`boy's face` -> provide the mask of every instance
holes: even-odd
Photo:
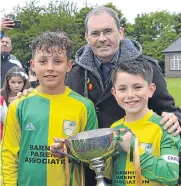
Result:
[[[126,114],[135,114],[144,113],[144,111],[147,111],[148,107],[148,99],[151,98],[156,88],[154,83],[153,85],[153,83],[149,85],[148,82],[143,79],[142,76],[138,75],[134,75],[124,72],[117,72],[116,77],[114,88],[112,88],[112,92],[116,99],[119,105],[125,110]]]
[[[59,93],[64,86],[64,82],[66,74],[66,73],[70,71],[72,66],[71,64],[71,60],[68,60],[66,52],[66,50],[61,50],[56,47],[55,48],[51,48],[49,52],[45,50],[37,50],[31,63],[32,65],[32,70],[35,72],[40,84],[40,87],[44,90],[50,90],[50,92],[53,91]]]

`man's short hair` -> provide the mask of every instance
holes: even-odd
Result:
[[[44,32],[39,36],[34,39],[31,43],[30,48],[32,52],[32,53],[33,58],[37,50],[42,50],[48,52],[52,51],[53,46],[54,47],[58,47],[61,50],[66,50],[68,60],[69,59],[71,59],[71,42],[69,38],[62,32]],[[54,52],[56,52],[55,50]]]
[[[106,13],[110,15],[115,21],[116,25],[119,31],[120,27],[120,20],[118,16],[118,13],[112,9],[108,7],[100,6],[99,6],[95,8],[90,11],[87,15],[85,19],[85,24],[84,22],[85,26],[85,30],[87,34],[88,30],[88,28],[87,24],[88,26],[88,21],[90,17],[94,15],[98,15],[104,13]]]
[[[120,61],[121,62],[117,65],[116,65],[111,74],[112,84],[114,85],[116,80],[116,76],[118,72],[125,72],[134,75],[140,75],[144,80],[148,82],[148,84],[151,84],[153,79],[153,70],[151,64],[146,60],[142,57],[140,57],[138,58],[122,62]]]

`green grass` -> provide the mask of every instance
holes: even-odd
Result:
[[[181,108],[181,78],[165,78],[165,79],[167,83],[167,87],[170,94],[171,95],[173,96],[175,101],[176,105],[177,106]]]

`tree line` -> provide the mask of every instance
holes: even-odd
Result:
[[[79,10],[78,9],[76,4],[72,2],[59,0],[49,2],[47,5],[39,5],[36,0],[31,0],[22,7],[16,6],[11,13],[7,15],[4,12],[4,16],[12,18],[13,20],[17,19],[21,20],[22,24],[20,29],[14,29],[7,32],[7,35],[11,36],[13,47],[13,53],[22,63],[31,59],[31,53],[29,49],[29,45],[32,39],[38,35],[42,32],[47,31],[61,31],[66,32],[71,39],[73,48],[72,53],[72,58],[74,58],[75,52],[82,46],[86,43],[84,36],[85,32],[84,21],[86,14],[93,8],[86,5]],[[121,11],[115,6],[111,3],[103,5],[112,8],[117,11],[119,16],[121,25],[125,30],[125,36],[136,40],[142,44],[143,50],[143,54],[151,56],[159,60],[164,60],[164,57],[162,51],[166,48],[177,39],[181,36],[181,12],[177,14],[166,11],[153,12],[151,13],[138,14],[133,24],[129,23],[126,18]]]

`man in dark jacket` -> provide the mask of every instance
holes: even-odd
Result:
[[[97,114],[99,126],[101,128],[108,128],[113,123],[121,118],[125,115],[124,111],[117,103],[111,92],[112,85],[110,75],[111,70],[119,63],[125,62],[128,60],[136,58],[142,55],[142,49],[139,43],[133,40],[125,39],[123,29],[120,28],[120,22],[116,12],[109,8],[105,7],[99,7],[93,10],[86,16],[85,23],[86,31],[85,36],[88,43],[77,51],[73,67],[67,78],[67,85],[76,92],[92,100],[95,106]],[[163,116],[161,124],[165,123],[165,129],[172,125],[168,132],[174,132],[174,136],[180,133],[179,121],[181,124],[181,110],[177,107],[176,107],[172,96],[168,92],[165,81],[158,64],[154,59],[144,56],[152,65],[154,74],[153,81],[156,85],[157,88],[153,96],[149,102],[149,108],[158,114]],[[86,172],[86,186],[95,186],[95,181],[93,184],[91,172]]]
[[[11,27],[14,26],[14,22],[10,19],[9,18],[5,18],[5,19],[1,21],[0,26],[0,44],[1,62],[1,70],[0,74],[1,80],[0,84],[1,88],[2,88],[5,81],[5,77],[9,69],[10,70],[12,67],[17,66],[22,67],[21,63],[16,59],[12,59],[12,57],[10,53],[12,49],[11,39],[8,36],[4,35],[4,31],[12,29]]]

